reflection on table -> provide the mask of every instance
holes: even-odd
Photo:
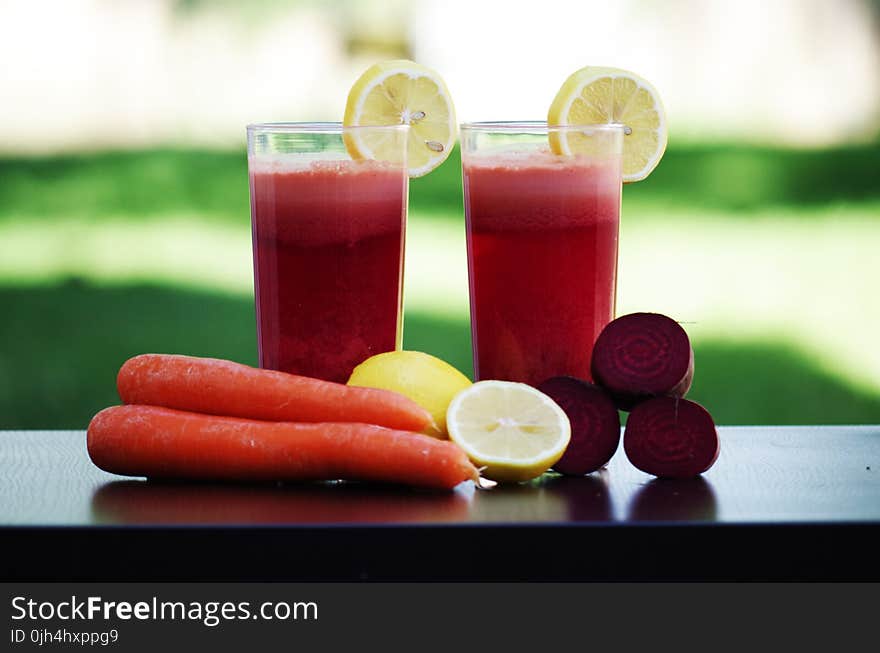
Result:
[[[336,482],[289,484],[239,484],[195,483],[149,480],[121,480],[103,484],[94,493],[91,500],[92,517],[99,524],[251,524],[331,524],[482,523],[507,524],[636,521],[714,521],[717,515],[716,498],[711,484],[703,478],[682,481],[654,480],[641,485],[633,492],[613,492],[609,484],[609,473],[604,471],[580,478],[548,474],[530,483],[496,487],[491,490],[479,490],[468,484],[463,484],[450,493],[362,483]]]

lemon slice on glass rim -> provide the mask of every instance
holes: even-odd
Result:
[[[647,177],[660,161],[667,145],[667,125],[664,108],[656,89],[648,82],[634,73],[620,69],[604,67],[586,67],[575,72],[565,81],[551,104],[547,119],[548,125],[581,125],[620,124],[624,128],[622,167],[622,178],[625,183],[639,181]],[[550,146],[554,153],[564,155],[590,152],[590,139],[576,131],[560,130],[550,132]]]
[[[548,396],[534,388],[522,383],[490,380],[478,382],[456,394],[448,408],[446,419],[450,439],[461,447],[476,466],[481,467],[481,475],[495,481],[525,481],[541,475],[560,459],[569,443],[571,430],[569,419],[559,405]]]
[[[367,69],[353,85],[348,96],[343,122],[344,126],[382,126],[404,124],[409,126],[407,149],[407,164],[410,177],[421,177],[437,167],[451,154],[456,138],[456,118],[451,96],[442,78],[434,70],[408,60],[394,60],[375,64]],[[355,159],[395,159],[394,153],[386,150],[395,146],[384,134],[370,130],[345,132],[344,138],[349,154]]]

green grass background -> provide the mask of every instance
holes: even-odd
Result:
[[[673,147],[649,180],[624,188],[619,310],[662,310],[685,322],[695,344],[697,372],[692,397],[707,406],[721,424],[880,423],[880,360],[874,350],[880,307],[876,253],[880,248],[880,145],[808,151],[725,145]],[[182,352],[256,363],[255,321],[251,288],[248,192],[244,152],[158,149],[0,160],[0,428],[83,428],[96,410],[116,402],[114,374],[126,357],[146,351]],[[439,170],[411,185],[405,347],[428,351],[471,373],[459,159],[456,152]]]

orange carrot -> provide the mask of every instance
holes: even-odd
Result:
[[[123,364],[117,376],[117,387],[121,400],[127,404],[151,405],[209,414],[272,421],[307,422],[352,422],[381,425],[389,428],[420,432],[434,424],[430,413],[410,399],[400,394],[386,390],[350,386],[276,371],[264,370],[225,360],[166,354],[143,354],[130,359]]]
[[[228,480],[327,480],[336,479],[378,481],[445,489],[450,489],[462,481],[478,479],[478,473],[458,445],[425,435],[359,423],[308,423],[268,422],[199,414],[152,406],[127,405],[110,407],[98,413],[88,426],[87,445],[91,460],[103,470],[122,475],[173,478]]]

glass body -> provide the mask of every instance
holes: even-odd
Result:
[[[536,384],[559,374],[589,379],[592,347],[600,331],[614,317],[621,189],[621,155],[623,127],[608,125],[549,127],[544,123],[470,123],[461,126],[463,182],[467,229],[471,320],[475,377],[479,379],[497,379]],[[549,140],[561,138],[582,153],[558,156],[550,151]]]
[[[402,332],[402,277],[408,182],[405,156],[407,131],[405,126],[343,128],[339,123],[278,123],[247,126],[256,310],[260,367],[345,383],[355,366],[371,355],[400,348]],[[363,142],[383,142],[384,159],[353,160],[345,146],[346,138]]]

